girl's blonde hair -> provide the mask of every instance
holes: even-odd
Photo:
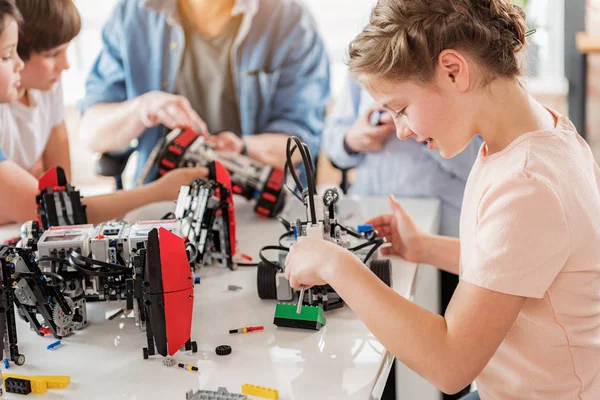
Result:
[[[428,82],[432,77],[438,61],[439,54],[447,48],[465,52],[476,62],[484,74],[484,81],[489,82],[497,77],[515,77],[521,74],[516,54],[525,44],[526,29],[525,14],[523,10],[508,0],[379,0],[372,11],[368,25],[349,45],[349,69],[355,75],[371,78],[376,77],[404,80],[408,79]]]

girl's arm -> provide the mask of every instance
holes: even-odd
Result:
[[[476,378],[491,358],[513,324],[525,301],[524,297],[513,296],[481,288],[463,281],[459,283],[444,317],[432,313],[407,300],[385,284],[375,275],[354,255],[334,244],[324,249],[317,243],[302,240],[294,245],[288,257],[296,270],[292,275],[291,285],[298,288],[297,281],[313,281],[302,277],[298,267],[303,264],[302,256],[296,250],[307,254],[307,263],[315,263],[314,257],[318,258],[324,274],[322,279],[331,285],[385,347],[397,358],[445,393],[456,393]],[[299,248],[293,248],[299,246],[310,246],[313,251]],[[319,256],[316,252],[324,254]]]
[[[447,272],[459,275],[460,245],[459,239],[451,237],[435,235],[422,236],[422,250],[421,263],[430,265]]]
[[[53,166],[60,166],[65,172],[68,181],[71,181],[71,164],[68,135],[65,122],[64,121],[53,128],[42,157],[43,167],[44,171]]]

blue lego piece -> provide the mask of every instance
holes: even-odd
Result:
[[[4,365],[5,369],[9,369],[10,368],[9,364],[9,360],[5,358],[4,361]]]
[[[48,345],[47,346],[47,350],[50,350],[56,347],[61,345],[62,344],[60,340],[58,341],[57,341]]]
[[[360,233],[369,232],[373,230],[373,226],[370,224],[363,224],[357,226],[357,232]]]
[[[297,226],[295,224],[293,227],[293,231],[294,239],[297,240],[298,236]]]
[[[200,284],[201,278],[199,277],[195,277],[194,280],[194,284]]]

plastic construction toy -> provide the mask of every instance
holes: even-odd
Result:
[[[180,368],[185,369],[189,371],[199,371],[199,368],[195,366],[190,364],[179,363],[176,365]]]
[[[260,397],[273,400],[278,400],[278,390],[264,387],[246,383],[242,385],[242,393],[249,395]]]
[[[164,357],[173,355],[181,348],[197,353],[197,343],[191,341],[191,331],[194,295],[193,290],[193,280],[186,253],[183,239],[163,228],[150,230],[146,251],[139,252],[141,259],[135,263],[136,269],[144,265],[143,274],[136,274],[134,285],[134,294],[138,302],[141,318],[145,324],[148,347],[143,348],[144,360],[157,353]]]
[[[233,192],[246,198],[256,200],[255,212],[262,217],[275,217],[283,208],[285,199],[283,190],[284,182],[284,173],[282,169],[263,165],[246,156],[234,153],[217,151],[212,143],[208,142],[203,136],[190,129],[174,129],[154,149],[140,177],[139,182],[145,182],[148,177],[155,179],[176,168],[194,166],[205,166],[214,161],[219,161],[230,173],[233,186]]]
[[[43,393],[47,392],[47,389],[59,389],[66,388],[70,382],[70,376],[28,376],[20,375],[4,372],[3,376],[5,379],[6,389],[7,393],[27,394],[32,393]]]
[[[245,327],[237,329],[229,330],[230,335],[231,334],[244,333],[248,333],[258,331],[262,331],[264,330],[264,326],[252,326],[248,327]]]
[[[326,324],[326,319],[323,313],[323,308],[316,306],[302,306],[300,313],[297,313],[297,308],[295,304],[279,303],[276,307],[274,319],[275,326],[315,330],[320,330],[320,328]]]
[[[188,245],[194,250],[190,260],[194,263],[199,263],[203,265],[211,265],[215,261],[233,270],[237,268],[232,258],[236,251],[236,222],[230,174],[220,162],[208,163],[209,171],[209,181],[204,181],[199,179],[180,189],[175,212],[175,216],[181,224],[182,235],[188,239]]]
[[[25,357],[19,353],[17,342],[17,334],[14,305],[20,317],[30,324],[31,329],[42,337],[48,331],[58,339],[76,329],[87,324],[85,307],[80,307],[62,293],[60,284],[63,283],[58,275],[40,271],[32,250],[1,246],[0,250],[1,278],[0,301],[0,330],[4,337],[0,345],[0,354],[6,352],[8,359],[19,365],[24,365]]]
[[[216,347],[215,352],[217,355],[222,356],[228,355],[232,353],[232,349],[231,346],[227,345],[221,345]]]
[[[59,346],[61,346],[62,342],[60,340],[55,342],[54,342],[48,345],[47,346],[47,350],[51,350]]]
[[[217,391],[204,390],[200,390],[194,393],[190,388],[186,394],[186,400],[247,400],[247,395],[243,394],[229,393],[225,387],[219,387]]]
[[[53,167],[46,172],[39,180],[38,185],[40,192],[36,198],[39,226],[45,230],[52,226],[57,226],[87,224],[86,206],[81,203],[81,198],[80,193],[67,183],[66,176],[63,169],[59,167]]]
[[[258,294],[261,299],[276,299],[280,301],[293,301],[295,294],[285,276],[285,259],[290,247],[300,236],[312,236],[335,243],[351,251],[367,265],[387,286],[391,285],[391,260],[376,260],[378,248],[385,243],[385,238],[380,238],[370,225],[360,225],[358,231],[342,225],[336,218],[336,210],[340,195],[336,189],[326,189],[321,197],[317,192],[312,160],[307,146],[295,137],[290,137],[287,144],[287,153],[286,172],[290,174],[302,196],[296,195],[306,207],[306,220],[298,219],[294,224],[279,218],[287,230],[281,237],[277,246],[265,246],[259,254],[261,259],[257,271],[257,284]],[[301,301],[306,305],[319,305],[326,311],[342,307],[344,303],[340,296],[328,285],[310,287]],[[292,155],[296,149],[300,152],[306,172],[308,187],[304,188],[296,175],[292,162]],[[267,250],[278,250],[277,262],[267,259],[262,253]],[[294,327],[296,322],[289,322]]]

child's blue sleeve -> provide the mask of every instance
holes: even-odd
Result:
[[[5,154],[0,147],[0,162],[7,160],[7,156]]]

